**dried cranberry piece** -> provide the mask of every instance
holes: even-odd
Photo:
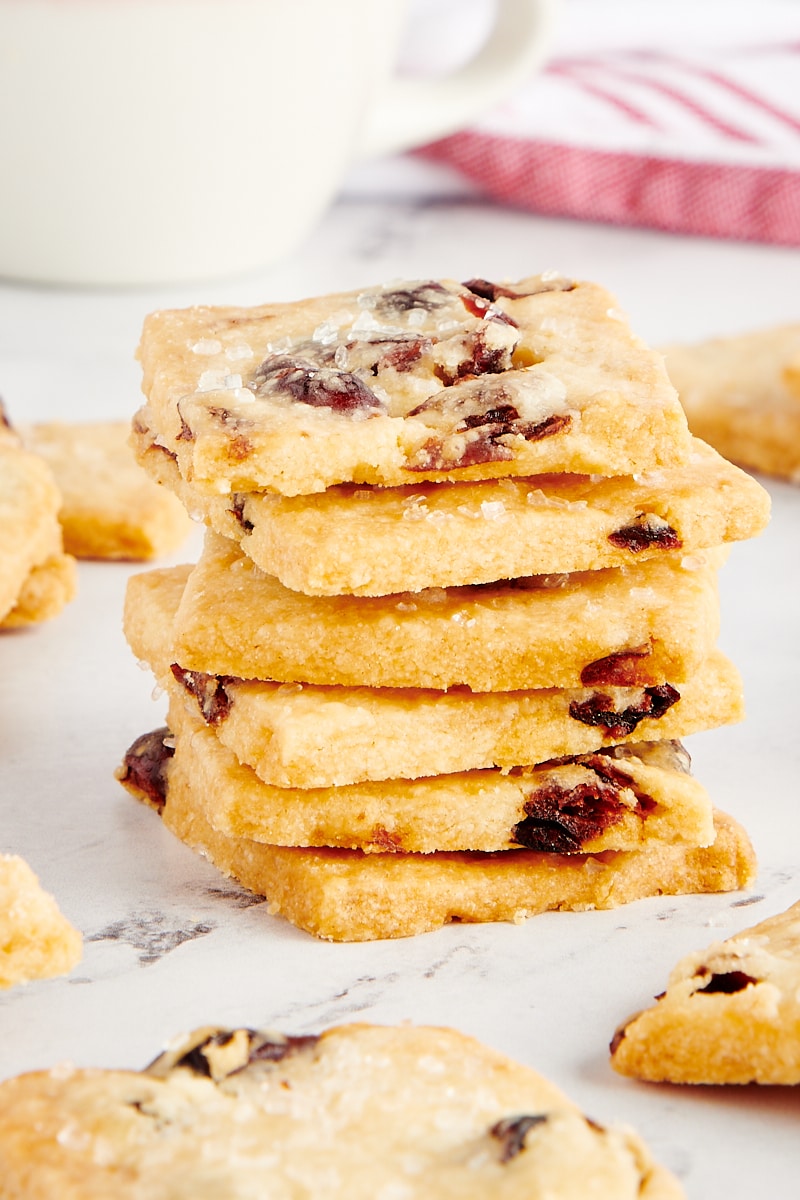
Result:
[[[176,1068],[185,1068],[204,1078],[218,1078],[212,1066],[213,1054],[208,1053],[217,1047],[226,1047],[238,1033],[246,1032],[249,1044],[246,1060],[226,1072],[226,1076],[238,1073],[254,1062],[279,1062],[292,1054],[316,1045],[319,1040],[318,1035],[293,1036],[278,1040],[251,1029],[239,1030],[222,1030],[211,1034],[180,1057],[172,1064]]]
[[[161,812],[166,804],[167,794],[167,770],[169,762],[174,754],[174,748],[164,741],[171,737],[170,730],[165,726],[140,736],[125,753],[120,781],[130,785],[145,796],[152,807]]]
[[[537,789],[524,804],[524,810],[528,815],[512,829],[512,840],[518,844],[537,851],[567,854],[580,851],[584,843],[597,837],[607,828],[617,823],[625,813],[619,799],[620,786],[614,781],[598,777],[597,782],[584,782],[567,789],[554,780]]]
[[[501,310],[492,308],[488,302],[479,296],[469,294],[461,294],[461,300],[464,306],[470,314],[480,319],[494,320],[517,328],[517,322],[506,313]]]
[[[202,715],[207,724],[214,726],[221,724],[229,714],[233,699],[227,690],[231,685],[241,681],[232,676],[217,676],[182,668],[178,663],[172,663],[170,669],[175,679],[196,699]]]
[[[516,1157],[525,1147],[525,1138],[529,1130],[548,1120],[547,1114],[534,1114],[532,1115],[521,1115],[502,1119],[495,1123],[489,1130],[490,1134],[501,1143],[500,1162],[505,1163]]]
[[[414,472],[447,471],[461,469],[474,465],[495,461],[507,461],[513,457],[512,452],[505,446],[492,440],[489,436],[479,435],[465,443],[457,457],[452,456],[440,440],[431,439],[421,447],[413,461],[407,464],[407,469]]]
[[[712,973],[709,982],[702,987],[697,989],[698,993],[709,994],[719,993],[726,994],[733,994],[742,990],[748,986],[758,984],[758,979],[740,970],[733,970],[728,972]],[[708,968],[701,968],[696,974],[703,976],[708,973]]]
[[[589,687],[605,684],[612,686],[634,686],[647,681],[641,678],[642,673],[639,667],[640,660],[650,657],[651,649],[648,645],[614,653],[589,663],[582,669],[580,678],[582,685]]]
[[[232,1041],[235,1035],[235,1031],[221,1031],[211,1035],[196,1045],[176,1060],[174,1064],[174,1068],[185,1068],[204,1078],[213,1078],[210,1060],[207,1051],[212,1047],[224,1047]],[[250,1038],[255,1037],[255,1030],[245,1030]]]
[[[490,426],[494,427],[491,436],[499,436],[503,433],[513,432],[515,422],[519,421],[519,412],[513,405],[508,404],[489,409],[484,412],[469,415],[458,425],[456,430],[480,428]]]
[[[403,288],[375,293],[375,309],[381,316],[390,316],[414,310],[430,312],[443,307],[453,301],[453,294],[441,284],[435,281],[425,281],[412,288]]]
[[[453,432],[470,433],[477,429],[478,436],[471,438],[462,446],[459,454],[455,457],[442,440],[432,438],[418,450],[414,460],[406,464],[406,469],[417,472],[426,471],[453,470],[493,461],[507,461],[513,458],[513,451],[499,439],[508,434],[521,436],[527,441],[535,441],[557,434],[570,425],[571,419],[570,415],[549,417],[538,423],[510,421],[486,426],[477,423],[482,419],[479,415],[466,418]]]
[[[679,549],[684,544],[675,530],[665,521],[650,514],[639,514],[633,522],[609,534],[608,541],[618,548],[627,549],[634,553],[638,553],[651,546],[667,549]]]
[[[513,347],[506,345],[490,345],[485,327],[481,327],[474,333],[464,338],[464,357],[455,368],[451,366],[437,365],[435,374],[447,388],[460,381],[488,374],[501,374],[511,369],[513,364],[512,357]]]
[[[615,1054],[626,1035],[627,1025],[620,1025],[615,1031],[609,1045],[609,1051],[612,1057]]]
[[[385,405],[356,375],[287,356],[274,356],[265,360],[257,370],[249,386],[259,395],[273,393],[290,395],[294,400],[315,407],[326,407],[341,413],[367,412],[384,410]]]
[[[515,425],[513,432],[521,436],[527,441],[537,441],[554,435],[569,427],[572,419],[570,415],[553,415],[539,422],[523,422]]]
[[[391,368],[400,373],[409,371],[432,346],[432,339],[425,337],[411,337],[403,338],[391,338],[374,339],[375,343],[386,348],[382,353],[376,364],[375,371],[384,368]]]
[[[574,701],[569,704],[569,716],[587,725],[603,727],[607,735],[617,738],[626,736],[633,732],[643,719],[660,719],[680,698],[680,693],[668,683],[645,688],[641,700],[621,710],[613,710],[611,697],[603,693],[597,693],[582,702]]]
[[[402,837],[395,833],[390,832],[382,826],[374,826],[370,840],[372,845],[379,847],[382,852],[391,853],[395,853],[403,849]]]
[[[245,515],[245,506],[247,497],[242,493],[236,494],[232,494],[231,501],[230,511],[245,532],[251,532],[254,526]]]
[[[180,403],[177,403],[177,410],[181,425],[180,431],[176,435],[176,441],[194,441],[195,434],[185,419],[180,407]]]
[[[277,1062],[281,1061],[289,1055],[309,1049],[315,1046],[319,1041],[319,1035],[306,1035],[290,1036],[281,1041],[271,1040],[259,1034],[259,1039],[250,1046],[249,1063],[262,1061]]]
[[[522,291],[484,279],[478,278],[465,281],[464,286],[476,295],[484,299],[492,302],[501,297],[515,299],[555,291],[570,291],[575,289],[576,284],[569,280],[560,278],[541,282],[532,290]]]

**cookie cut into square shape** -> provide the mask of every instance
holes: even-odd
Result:
[[[388,597],[311,597],[285,589],[276,579],[263,574],[237,545],[208,531],[202,556],[188,580],[174,621],[174,658],[184,668],[215,674],[278,681],[352,686],[446,688],[463,685],[477,692],[553,687],[646,686],[687,678],[708,656],[718,635],[719,617],[715,568],[725,555],[719,549],[677,565],[656,560],[634,567],[395,595]]]
[[[272,1030],[208,1026],[180,1036],[143,1071],[61,1069],[25,1074],[0,1084],[0,1152],[8,1194],[38,1200],[136,1200],[143,1196],[196,1200],[201,1196],[248,1200],[256,1197],[323,1196],[333,1200],[372,1200],[394,1196],[412,1200],[444,1200],[491,1195],[506,1200],[586,1200],[588,1188],[597,1200],[681,1200],[684,1194],[674,1177],[655,1162],[640,1137],[628,1126],[599,1125],[541,1075],[454,1029],[355,1024],[331,1028],[319,1034],[288,1035]]]
[[[728,337],[712,339],[695,345],[673,345],[665,348],[667,370],[677,389],[693,433],[710,443],[723,455],[747,468],[800,483],[800,323]]]
[[[183,842],[248,889],[269,899],[269,909],[315,936],[337,941],[360,941],[409,936],[438,928],[451,921],[485,922],[522,920],[545,911],[613,908],[645,896],[738,890],[754,882],[756,859],[745,831],[726,814],[714,812],[716,837],[710,847],[696,848],[680,844],[652,843],[646,850],[564,855],[520,849],[494,853],[464,852],[369,854],[345,849],[278,847],[220,833],[211,826],[204,810],[205,798],[189,776],[171,771],[172,740],[165,729],[136,751],[144,765],[135,775],[124,768],[117,775],[128,791],[160,812],[165,825]]]
[[[502,768],[572,754],[589,753],[618,742],[682,738],[694,732],[740,721],[744,715],[742,681],[734,664],[716,649],[689,678],[677,685],[665,682],[649,687],[612,687],[481,693],[458,687],[448,691],[271,683],[185,670],[175,662],[172,625],[191,565],[140,572],[128,581],[124,610],[124,632],[135,657],[150,667],[162,687],[176,678],[197,711],[238,759],[252,767],[264,782],[280,787],[324,787],[345,785],[367,779],[408,778],[497,766]]]
[[[129,444],[129,423],[121,422],[74,423],[55,422],[30,426],[21,431],[26,446],[46,461],[52,470],[61,495],[59,519],[63,530],[65,549],[79,558],[146,560],[164,555],[176,549],[188,536],[193,524],[182,505],[170,491],[157,485],[138,465]]]
[[[799,901],[786,911],[681,960],[670,974],[667,988],[652,1008],[644,1010],[619,1027],[611,1044],[611,1063],[619,1073],[651,1081],[690,1084],[800,1084],[800,905]]]
[[[659,356],[636,337],[604,288],[550,274],[503,286],[480,281],[411,281],[289,303],[249,308],[202,307],[153,313],[146,319],[139,349],[147,407],[141,419],[178,461],[183,478],[213,493],[267,490],[293,496],[348,482],[390,485],[449,478],[474,479],[558,471],[615,475],[685,461],[691,448],[685,418]]]
[[[42,889],[36,876],[26,861],[17,855],[0,854],[0,990],[37,979],[45,979],[69,973],[82,958],[82,937],[61,913],[54,898]]]
[[[688,463],[631,477],[595,478],[568,474],[453,483],[425,483],[392,488],[341,485],[312,496],[288,497],[264,493],[235,493],[227,497],[209,495],[182,478],[175,459],[146,434],[134,435],[139,461],[152,477],[179,495],[188,509],[201,516],[216,532],[237,541],[258,566],[291,589],[314,595],[375,595],[487,582],[529,575],[589,570],[642,562],[655,557],[678,559],[719,544],[756,536],[768,522],[770,497],[757,482],[695,438]]]
[[[496,851],[521,848],[567,853],[641,849],[653,840],[708,846],[714,837],[711,803],[705,788],[689,774],[689,757],[679,742],[648,743],[539,764],[518,766],[505,773],[491,769],[406,780],[392,779],[331,788],[278,788],[264,783],[214,736],[214,732],[188,711],[173,685],[168,722],[176,741],[170,774],[192,777],[194,790],[205,796],[204,811],[212,827],[228,835],[277,845],[341,847],[383,853],[464,850]]]

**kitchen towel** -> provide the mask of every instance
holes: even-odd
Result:
[[[492,197],[536,212],[700,235],[800,246],[800,0],[567,0],[563,0],[551,54],[541,71],[507,101],[468,127],[422,149],[424,157],[456,167]]]

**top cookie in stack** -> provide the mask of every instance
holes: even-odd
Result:
[[[149,411],[139,415],[156,433],[158,443],[175,455],[183,478],[205,493],[265,491],[291,496],[314,493],[345,482],[393,486],[428,480],[469,480],[559,472],[625,475],[688,461],[691,444],[683,412],[660,359],[635,337],[603,288],[541,275],[508,287],[483,281],[410,283],[255,309],[195,309],[155,313],[146,320],[140,352]]]
[[[740,718],[741,694],[736,670],[713,649],[719,623],[715,579],[724,543],[751,536],[767,522],[768,502],[761,487],[692,437],[660,357],[636,338],[602,287],[541,275],[516,284],[413,282],[258,309],[196,309],[151,315],[140,348],[148,404],[134,418],[134,443],[140,462],[211,526],[203,559],[191,573],[152,572],[131,581],[125,629],[133,649],[169,687],[172,739],[136,749],[122,774],[132,789],[160,805],[172,828],[299,923],[326,937],[374,937],[414,932],[449,919],[505,919],[551,907],[607,906],[645,894],[740,887],[753,873],[746,835],[712,808],[698,784],[687,801],[684,754],[663,740]],[[291,762],[280,754],[290,709],[319,735]],[[473,798],[455,833],[445,814],[460,796]],[[311,813],[300,833],[277,810],[302,806]],[[427,841],[413,834],[434,807],[444,815]],[[428,733],[432,727],[454,730],[440,756]],[[390,748],[403,728],[407,752]],[[202,762],[205,783],[192,781],[193,767]],[[371,823],[348,818],[369,809]]]

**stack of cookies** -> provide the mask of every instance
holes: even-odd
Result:
[[[661,358],[636,339],[609,295],[598,286],[547,274],[514,283],[417,281],[257,309],[207,308],[155,313],[146,322],[140,351],[147,402],[134,419],[133,441],[140,463],[209,525],[203,555],[195,566],[152,571],[132,578],[126,599],[125,636],[169,693],[168,726],[133,743],[118,774],[125,787],[157,808],[173,832],[296,924],[323,938],[357,940],[414,934],[451,921],[519,920],[546,909],[608,908],[648,895],[737,889],[753,880],[754,858],[747,836],[691,775],[681,736],[741,719],[743,702],[737,669],[715,648],[719,621],[716,575],[730,542],[757,534],[769,516],[765,491],[691,435]]]

